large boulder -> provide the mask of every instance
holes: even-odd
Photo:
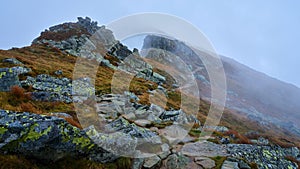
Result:
[[[48,161],[55,161],[67,156],[80,157],[86,157],[99,162],[110,162],[116,159],[116,156],[101,148],[90,139],[85,132],[67,123],[64,119],[52,116],[48,116],[26,113],[28,112],[16,112],[0,110],[0,152],[5,153],[15,153],[26,156]]]

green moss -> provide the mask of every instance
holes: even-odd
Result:
[[[263,155],[268,158],[271,158],[272,156],[272,154],[267,150],[263,150]]]
[[[6,75],[6,72],[0,72],[0,78],[1,78]]]
[[[35,124],[31,126],[29,132],[27,133],[25,139],[24,137],[24,141],[30,140],[33,141],[38,140],[41,136],[46,135],[51,131],[52,127],[50,126],[45,130],[41,132],[37,132],[35,131],[35,127],[36,127],[40,126],[37,124]]]
[[[1,135],[5,133],[8,129],[4,128],[5,127],[0,127],[0,133]]]
[[[214,169],[221,169],[222,166],[224,162],[227,158],[228,157],[219,156],[214,157],[210,158],[215,161],[216,167],[215,165]]]
[[[91,140],[89,138],[85,137],[76,137],[78,138],[73,138],[72,143],[77,145],[78,146],[82,147],[80,148],[84,148],[88,147],[86,148],[90,149],[95,146],[93,145],[95,144],[92,144]]]
[[[61,132],[62,138],[62,142],[68,142],[70,141],[77,146],[80,146],[80,148],[86,148],[90,149],[94,147],[96,145],[94,144],[93,144],[91,140],[87,137],[82,136],[79,129],[64,122],[63,122],[58,126],[60,126],[59,128]],[[70,132],[72,132],[74,137],[72,137],[67,133],[65,133],[65,129],[66,129]]]

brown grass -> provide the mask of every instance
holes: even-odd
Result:
[[[251,142],[247,137],[241,134],[237,131],[233,130],[230,130],[226,132],[223,134],[227,136],[234,135],[236,138],[235,142],[239,144],[250,144]]]
[[[27,100],[31,99],[31,97],[29,93],[25,93],[25,89],[21,88],[23,87],[16,86],[12,86],[10,92],[10,93],[15,99],[22,100]]]

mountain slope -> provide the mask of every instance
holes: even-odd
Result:
[[[112,32],[88,18],[83,19],[79,17],[78,22],[61,24],[51,27],[34,40],[31,46],[6,50],[0,50],[0,110],[0,124],[0,168],[136,168],[203,168],[208,163],[216,168],[230,164],[238,166],[263,168],[267,166],[285,168],[297,168],[300,157],[299,147],[300,139],[289,132],[272,124],[260,124],[241,113],[226,107],[219,126],[203,126],[210,107],[210,102],[206,101],[209,96],[209,79],[202,63],[197,61],[195,56],[188,47],[182,44],[169,46],[175,42],[164,39],[157,39],[164,42],[157,46],[171,51],[174,46],[180,48],[174,53],[184,56],[188,50],[190,68],[194,68],[197,81],[201,86],[202,99],[197,99],[192,94],[180,92],[180,86],[170,74],[151,63],[151,57],[143,59],[136,50],[130,51],[126,46],[115,39]],[[77,60],[83,61],[86,67],[76,75]],[[93,32],[100,39],[92,44],[98,48],[94,51],[88,48],[94,37]],[[192,102],[186,107],[181,106],[182,96],[186,97]],[[213,131],[212,136],[208,138],[198,137],[209,131]],[[190,113],[194,103],[198,103],[199,111]],[[95,79],[90,71],[90,67],[95,70]],[[152,57],[161,57],[154,52]],[[232,68],[241,69],[229,63]],[[165,55],[172,61],[171,55]],[[119,157],[122,155],[131,155],[128,157]],[[117,88],[112,91],[112,85]],[[117,79],[112,79],[117,75]],[[18,156],[23,156],[18,160]]]
[[[294,133],[300,135],[299,125],[298,121],[300,118],[300,106],[298,102],[300,98],[300,89],[292,85],[283,82],[256,71],[229,58],[222,56],[221,57],[226,76],[227,84],[227,96],[226,107],[239,113],[248,116],[249,119],[254,120],[264,125],[271,124]],[[153,49],[161,49],[170,52],[179,57],[190,67],[190,71],[193,72],[199,87],[201,97],[206,98],[208,101],[210,97],[210,83],[208,74],[204,65],[195,52],[189,47],[182,42],[152,35],[149,35],[144,39],[143,50],[154,48],[150,51],[146,57],[151,58],[157,57],[160,52]],[[203,57],[210,57],[207,53],[202,53]]]

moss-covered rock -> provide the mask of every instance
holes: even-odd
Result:
[[[4,153],[17,153],[21,155],[37,158],[38,159],[55,161],[67,156],[86,157],[95,161],[104,162],[109,162],[115,160],[117,157],[96,145],[87,135],[85,132],[71,125],[61,118],[51,116],[47,116],[27,113],[28,112],[16,112],[0,110],[0,152]]]

